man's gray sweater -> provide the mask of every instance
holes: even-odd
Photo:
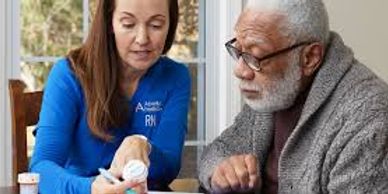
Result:
[[[299,121],[285,144],[280,156],[278,166],[278,193],[388,193],[388,86],[367,68],[356,60],[351,49],[345,46],[338,34],[332,32],[324,62],[315,77],[302,111]],[[229,156],[239,154],[254,153],[257,157],[259,162],[258,167],[262,174],[267,157],[267,153],[273,137],[273,120],[271,113],[258,113],[246,105],[236,118],[234,124],[227,129],[209,145],[204,150],[199,167],[199,178],[202,186],[211,191],[210,178],[216,165]]]

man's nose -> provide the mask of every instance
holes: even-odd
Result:
[[[148,43],[149,41],[149,34],[148,34],[146,26],[139,26],[137,29],[136,33],[136,37],[135,42],[140,45],[144,45]]]
[[[237,78],[244,80],[250,80],[254,79],[255,73],[245,62],[241,57],[240,57],[234,69],[234,73]]]

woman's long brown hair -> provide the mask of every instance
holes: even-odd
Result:
[[[112,138],[112,134],[108,130],[113,127],[120,127],[127,121],[128,115],[128,103],[126,99],[124,91],[122,91],[120,86],[121,68],[121,60],[116,47],[114,34],[112,30],[112,19],[115,8],[115,0],[100,0],[98,4],[92,25],[86,41],[81,47],[69,52],[68,56],[71,66],[83,89],[85,100],[87,107],[87,122],[92,134],[103,140],[108,141]],[[169,11],[170,23],[165,45],[163,50],[163,54],[167,53],[173,43],[179,15],[178,10],[178,4],[177,0],[169,0]]]

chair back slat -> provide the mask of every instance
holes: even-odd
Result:
[[[41,105],[42,100],[43,92],[40,91],[36,92],[24,92],[26,86],[23,81],[19,80],[9,80],[8,85],[9,89],[10,103],[12,122],[12,163],[13,167],[12,172],[13,185],[17,185],[17,179],[18,173],[24,172],[28,170],[27,140],[27,127],[34,125],[38,122]]]
[[[25,111],[27,112],[24,114],[29,115],[25,118],[26,126],[31,126],[36,125],[38,120],[39,120],[39,115],[41,107],[43,92],[41,91],[37,91],[39,92],[25,93],[24,97],[24,101],[25,105],[28,105]]]

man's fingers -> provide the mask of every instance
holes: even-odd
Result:
[[[249,175],[257,175],[257,163],[258,165],[256,157],[250,154],[249,155],[245,155],[244,159],[245,161],[245,163],[247,167]]]
[[[247,167],[248,168],[249,178],[249,188],[252,188],[256,186],[258,179],[258,171],[257,166],[258,164],[257,159],[254,155],[248,154],[250,155],[245,155],[244,159]]]
[[[251,175],[249,181],[249,188],[253,188],[256,187],[258,179],[258,176],[256,175]]]
[[[238,190],[240,187],[240,182],[235,172],[234,168],[229,160],[225,160],[223,163],[222,167],[221,165],[221,170],[229,184],[233,191],[234,190]]]
[[[244,190],[248,189],[249,185],[249,175],[248,170],[246,164],[244,160],[244,156],[236,156],[230,158],[230,162],[232,163],[232,166],[239,181],[240,190]]]
[[[259,178],[257,174],[258,170],[257,169],[257,158],[253,155],[239,155],[237,156],[232,156],[227,159],[223,161],[216,167],[214,172],[211,178],[211,182],[212,190],[216,193],[223,193],[235,191],[238,192],[244,191],[248,191],[256,186],[257,182]]]
[[[231,191],[231,188],[228,182],[223,173],[218,166],[215,170],[211,179],[211,184],[212,190],[216,193],[220,193],[224,192]]]

